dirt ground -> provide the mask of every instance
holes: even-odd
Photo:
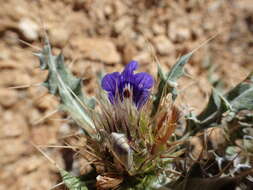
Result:
[[[38,60],[32,54],[42,47],[43,27],[48,34],[55,52],[63,50],[67,63],[76,75],[85,79],[85,91],[90,94],[96,94],[96,74],[103,69],[109,72],[121,70],[124,64],[131,60],[136,60],[140,62],[140,70],[149,72],[156,76],[156,65],[159,60],[164,69],[168,70],[175,62],[179,56],[199,47],[204,41],[217,34],[215,38],[196,52],[186,68],[189,76],[180,79],[180,97],[178,103],[187,110],[194,110],[198,112],[205,104],[212,85],[228,88],[233,86],[243,79],[253,68],[253,5],[252,0],[130,0],[45,0],[38,1],[32,0],[2,0],[0,7],[0,142],[1,146],[0,159],[0,189],[12,190],[16,189],[39,190],[49,189],[59,182],[59,176],[54,165],[47,160],[32,144],[47,146],[48,145],[60,145],[60,139],[70,131],[69,125],[66,121],[62,120],[63,114],[55,113],[58,104],[57,99],[47,94],[47,90],[39,85],[45,78],[47,73],[40,70]],[[43,148],[43,150],[61,166],[65,168],[62,156],[62,151],[58,148]],[[29,42],[29,46],[22,41]]]

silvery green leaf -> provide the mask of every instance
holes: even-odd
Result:
[[[215,123],[221,120],[222,115],[224,112],[228,112],[230,114],[227,114],[234,117],[234,111],[232,106],[224,96],[215,89],[213,89],[207,105],[205,109],[195,118],[189,117],[190,116],[187,117],[188,123],[188,129],[193,131],[190,132],[194,133],[205,128],[209,127],[210,125]]]
[[[175,100],[177,96],[177,91],[176,89],[177,85],[177,81],[180,77],[184,75],[184,67],[186,63],[188,63],[189,60],[193,53],[194,52],[191,52],[187,54],[182,56],[176,63],[166,75],[158,63],[158,77],[160,80],[160,82],[158,87],[158,91],[155,95],[153,103],[153,107],[151,115],[153,116],[156,113],[160,103],[162,97],[170,93],[172,94],[172,98]]]
[[[252,138],[243,139],[243,147],[249,152],[253,153],[253,138],[251,137]]]
[[[238,153],[238,147],[234,146],[229,146],[228,148],[227,146],[225,153],[226,151],[226,157],[231,158],[229,159],[233,159]]]
[[[82,90],[82,86],[81,79],[74,77],[64,64],[64,58],[62,54],[56,56],[52,55],[51,47],[46,36],[45,40],[45,44],[42,51],[34,55],[39,57],[41,69],[48,69],[48,76],[44,84],[48,89],[51,94],[59,96],[61,101],[61,106],[64,110],[69,112],[73,119],[77,121],[89,135],[90,131],[94,129],[94,125],[88,113],[88,110],[94,108],[94,100],[88,98],[83,94]]]
[[[165,73],[163,72],[161,67],[159,63],[157,66],[157,77],[158,79],[162,79],[166,78]]]
[[[220,109],[221,104],[221,100],[216,90],[214,89],[213,88],[211,95],[210,95],[208,103],[205,109],[199,114],[197,118],[199,119],[197,120],[204,120],[214,113],[218,110]]]
[[[250,73],[248,77],[234,88],[227,93],[225,97],[231,104],[234,110],[237,112],[241,110],[253,110],[253,72],[251,73]]]
[[[240,83],[234,88],[225,94],[224,96],[220,94],[217,90],[213,90],[208,103],[206,107],[196,118],[200,121],[200,125],[199,123],[195,123],[191,121],[191,127],[189,128],[194,128],[202,129],[205,127],[209,126],[211,123],[221,119],[221,116],[223,112],[229,111],[229,115],[231,116],[231,119],[237,115],[235,114],[242,110],[253,110],[253,72],[249,74],[249,75],[245,80]]]
[[[79,178],[74,176],[68,172],[64,170],[60,170],[60,173],[62,177],[64,183],[69,189],[70,190],[88,190],[88,189],[84,182],[79,179]]]
[[[167,75],[167,79],[165,80],[169,81],[176,82],[180,77],[184,75],[184,67],[187,62],[188,64],[188,62],[191,57],[193,53],[194,52],[191,52],[181,57],[180,58],[175,65],[173,65],[172,69],[170,71]]]

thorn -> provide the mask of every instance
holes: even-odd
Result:
[[[184,92],[193,86],[197,84],[197,81],[194,81],[187,86],[178,91],[179,95],[180,94]]]
[[[43,20],[43,14],[40,10],[39,12],[39,20],[41,28],[43,34],[42,34],[44,38],[44,42],[47,47],[49,45],[50,47],[49,40],[46,30],[45,24]],[[40,1],[38,2],[41,3],[42,6],[44,4]]]
[[[68,66],[69,66],[69,69],[71,69],[73,65],[77,60],[77,57],[73,57],[75,58],[70,62]]]
[[[43,54],[41,53],[32,53],[33,55],[38,57],[41,58],[43,57]]]
[[[63,47],[61,51],[62,54],[63,52],[69,43],[71,39],[74,34],[74,30],[73,28],[65,42],[64,43]]]
[[[153,45],[149,40],[145,38],[145,43],[146,43],[153,58],[153,61],[158,64],[160,64],[160,62],[157,56],[156,57],[155,49]]]
[[[59,140],[63,140],[68,138],[75,137],[81,134],[78,132],[72,132],[71,134],[63,135],[57,138]]]
[[[38,47],[33,45],[32,44],[25,41],[21,39],[18,39],[18,41],[25,45],[27,45],[27,46],[32,48],[38,51],[41,51],[41,48]]]
[[[44,83],[38,83],[34,84],[30,84],[17,86],[7,87],[7,89],[16,89],[29,88],[35,86],[40,86]]]
[[[206,40],[202,43],[196,48],[191,51],[190,54],[193,54],[194,53],[198,50],[204,46],[219,35],[220,33],[221,32],[217,32],[216,34],[212,36],[208,39]]]
[[[47,114],[43,117],[36,121],[32,122],[32,125],[36,125],[47,119],[49,117],[50,117],[59,111],[58,109],[56,110],[55,110]]]
[[[48,120],[55,121],[66,121],[67,123],[72,121],[72,119],[66,119],[68,118],[64,119],[50,119]]]
[[[63,181],[59,183],[50,188],[49,190],[52,190],[64,184],[64,182]]]
[[[37,147],[41,148],[39,147],[46,148],[61,148],[70,149],[81,148],[81,146],[71,146],[57,145],[37,145]]]
[[[34,101],[35,103],[40,104],[44,101],[48,100],[49,102],[53,97],[54,99],[54,95],[50,94],[47,93],[49,92],[45,92],[45,93],[39,96],[38,98],[37,96],[35,100]]]
[[[54,165],[55,165],[57,169],[61,170],[61,169],[54,160],[47,155],[44,151],[32,142],[30,142],[32,146],[36,148],[46,159]]]

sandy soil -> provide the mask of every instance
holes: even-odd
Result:
[[[253,5],[251,0],[225,0],[221,1],[209,0],[118,0],[45,0],[41,1],[29,0],[6,0],[1,3],[0,10],[0,140],[1,147],[0,160],[0,189],[29,189],[34,190],[50,189],[59,179],[56,168],[37,150],[33,147],[32,143],[39,145],[56,145],[60,143],[61,137],[69,131],[67,122],[60,119],[65,115],[56,113],[46,119],[42,119],[56,110],[57,106],[57,99],[47,94],[47,90],[39,85],[47,75],[38,68],[39,62],[31,53],[38,51],[42,44],[43,27],[47,32],[56,53],[63,49],[67,63],[76,75],[85,79],[85,91],[93,95],[96,91],[96,73],[102,69],[108,71],[117,71],[122,68],[124,64],[133,59],[140,62],[140,70],[148,71],[154,75],[156,74],[156,62],[159,61],[165,70],[169,69],[179,56],[199,47],[202,43],[214,35],[218,34],[213,40],[196,52],[187,67],[187,72],[191,75],[180,80],[181,93],[178,103],[184,105],[184,109],[193,109],[197,112],[204,106],[212,84],[227,88],[235,85],[247,75],[253,68]],[[65,168],[62,153],[59,148],[42,149],[61,166]],[[27,45],[21,41],[27,41],[32,45]],[[9,88],[20,86],[24,88]]]

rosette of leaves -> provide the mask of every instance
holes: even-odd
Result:
[[[148,73],[134,73],[138,66],[138,62],[130,62],[122,72],[117,72],[105,75],[102,80],[96,100],[85,95],[82,91],[82,81],[71,74],[64,64],[63,54],[52,55],[51,48],[47,37],[43,50],[35,55],[39,56],[41,69],[48,70],[48,78],[43,84],[48,88],[49,92],[59,97],[61,103],[59,107],[68,113],[83,131],[82,135],[86,140],[86,144],[74,150],[90,163],[91,171],[81,176],[73,176],[66,171],[61,171],[63,180],[68,188],[72,190],[79,189],[168,189],[189,189],[186,184],[191,183],[191,187],[197,187],[198,181],[207,187],[212,184],[224,182],[228,178],[215,178],[207,183],[203,181],[203,176],[196,176],[196,167],[190,166],[184,170],[178,169],[177,162],[184,159],[185,154],[186,140],[188,136],[196,134],[202,130],[222,121],[223,115],[227,111],[233,120],[238,112],[244,109],[248,110],[252,109],[252,76],[225,95],[214,92],[211,97],[207,107],[198,117],[190,114],[185,118],[181,111],[177,108],[174,102],[177,96],[177,80],[184,75],[184,67],[193,53],[182,56],[167,74],[158,66],[157,85]],[[181,120],[187,120],[187,131],[181,136],[174,134]],[[229,177],[228,183],[232,182]],[[251,80],[250,85],[247,80]]]

